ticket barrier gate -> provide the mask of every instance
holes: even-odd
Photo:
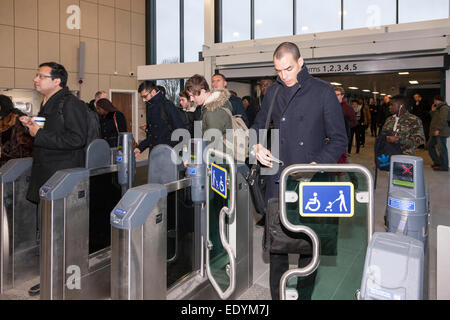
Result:
[[[89,168],[76,168],[57,171],[40,189],[41,204],[41,247],[40,298],[45,300],[62,299],[102,299],[110,297],[110,235],[109,212],[120,199],[123,193],[132,186],[136,167],[132,145],[132,135],[127,133],[120,133],[119,140],[121,147],[116,157],[116,164],[110,164],[111,157],[109,145],[100,151],[96,151],[97,155],[101,153],[98,161],[91,161]]]
[[[20,158],[8,161],[0,170],[1,193],[0,238],[0,294],[38,276],[39,276],[39,244],[36,238],[37,222],[37,205],[27,200],[26,195],[31,174],[32,158]],[[109,147],[103,140],[95,140],[87,147],[86,158],[86,167],[95,167],[98,163],[102,163],[108,159]]]
[[[374,229],[374,199],[373,178],[368,169],[362,166],[353,164],[340,165],[336,164],[320,164],[316,165],[308,164],[295,164],[284,169],[280,176],[279,199],[280,220],[284,227],[293,232],[306,234],[311,239],[312,249],[312,258],[310,263],[302,268],[289,269],[282,276],[280,282],[280,299],[284,300],[290,297],[297,297],[300,293],[291,294],[297,289],[288,289],[288,282],[295,277],[299,280],[310,275],[317,270],[318,274],[315,281],[314,291],[322,291],[311,297],[322,300],[331,299],[352,299],[360,283],[357,279],[357,273],[361,273],[364,263],[363,259],[366,248],[366,242],[370,243]],[[352,182],[317,182],[310,178],[327,173],[333,177],[337,177],[346,172],[360,173],[365,179],[366,191],[360,190],[353,192],[355,188]],[[323,231],[321,224],[326,223],[328,219],[340,219],[336,225],[336,234],[333,239],[333,253],[325,254],[325,243],[321,242]],[[352,206],[366,206],[366,216],[351,210],[345,210],[330,200],[338,199],[341,190],[345,190],[349,188],[348,197],[343,199],[348,209]],[[346,291],[353,290],[340,295],[336,296],[342,290]],[[335,288],[331,287],[333,283],[341,284]],[[359,188],[364,188],[363,182],[359,182]],[[359,237],[366,232],[366,239]],[[353,226],[352,220],[356,221]],[[331,199],[328,194],[332,194]],[[310,197],[307,192],[311,193]]]
[[[1,194],[0,215],[0,294],[38,276],[39,274],[39,245],[36,239],[36,225],[37,221],[36,214],[37,206],[29,201],[25,200],[31,173],[32,158],[22,158],[8,161],[0,170],[0,196]]]
[[[232,157],[210,148],[206,152],[207,165],[201,163],[204,154],[205,142],[193,138],[191,145],[191,159],[196,159],[195,163],[190,163],[186,171],[186,178],[180,180],[155,183],[156,176],[152,176],[151,172],[167,172],[170,155],[160,157],[156,155],[159,150],[152,150],[150,157],[165,159],[159,163],[149,160],[149,184],[128,190],[124,196],[111,213],[112,236],[111,299],[220,299],[236,298],[253,284],[252,273],[252,231],[253,223],[251,214],[252,206],[244,177],[246,173],[243,166],[236,166]],[[180,275],[179,280],[169,282],[170,274],[175,268],[170,268],[173,263],[167,255],[168,233],[167,220],[171,213],[167,211],[169,194],[189,188],[194,206],[194,224],[193,241],[194,247],[190,256],[194,261],[190,272]],[[212,155],[225,161],[227,176],[223,181],[229,193],[223,201],[226,205],[209,204],[214,197],[210,190]],[[170,154],[169,146],[164,146]],[[167,168],[158,168],[159,165]]]
[[[386,219],[388,227],[388,233],[376,233],[368,248],[363,279],[361,286],[361,299],[372,300],[380,299],[385,300],[417,300],[428,299],[428,273],[429,259],[428,238],[429,218],[430,212],[428,191],[425,186],[424,175],[424,160],[419,157],[400,155],[391,156],[389,187],[386,210]]]

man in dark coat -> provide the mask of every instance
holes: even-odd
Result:
[[[148,148],[152,149],[155,145],[164,144],[175,146],[179,141],[171,141],[171,136],[173,131],[179,128],[184,128],[184,124],[180,117],[177,109],[173,103],[165,98],[165,97],[155,84],[150,81],[145,81],[139,85],[138,90],[143,100],[146,104],[146,122],[147,138],[140,143],[134,151],[136,156]]]
[[[280,87],[273,109],[271,119],[273,120],[274,128],[279,130],[279,155],[273,155],[283,161],[276,173],[268,178],[266,189],[266,199],[279,197],[279,180],[282,170],[293,164],[304,163],[336,163],[341,155],[345,152],[348,141],[341,107],[332,86],[328,83],[314,78],[308,73],[298,48],[294,43],[286,42],[279,45],[274,54],[274,66],[278,74],[277,81],[268,89],[261,108],[252,127],[255,131],[264,128],[269,109],[276,87]],[[270,284],[272,299],[279,299],[279,286],[281,276],[289,267],[287,254],[276,254],[270,253]],[[259,143],[252,148],[258,160],[265,166],[272,167],[272,153]],[[304,252],[300,252],[299,266],[306,266],[311,260],[311,244],[305,240],[305,246],[310,248]],[[273,149],[275,141],[271,144]]]
[[[249,125],[249,121],[244,107],[241,99],[235,95],[231,94],[229,100],[231,104],[233,109],[232,111],[232,115],[240,115],[247,126],[248,127]],[[214,75],[213,76],[211,80],[211,85],[213,89],[223,89],[227,88],[227,83],[228,85],[226,78],[223,74],[218,73]]]
[[[430,114],[431,108],[430,106],[424,103],[420,94],[416,93],[415,93],[413,97],[414,98],[414,102],[412,106],[412,111],[410,112],[420,118],[422,122],[425,135],[425,141],[428,142],[430,137],[429,133],[430,129],[431,118]]]
[[[42,129],[31,117],[23,116],[19,119],[28,127],[29,133],[34,138],[33,161],[31,172],[31,177],[27,194],[27,199],[35,203],[39,203],[39,189],[56,171],[76,167],[83,167],[85,163],[85,147],[87,140],[87,105],[71,93],[66,85],[68,76],[64,66],[53,62],[48,62],[40,65],[34,80],[34,88],[45,97],[37,116],[45,118],[45,123]],[[39,284],[29,290],[30,295],[38,294],[40,290]]]
[[[31,180],[26,198],[35,203],[39,203],[39,189],[56,171],[69,168],[85,166],[85,153],[84,149],[87,139],[87,109],[86,104],[73,95],[66,86],[67,80],[67,72],[63,66],[56,63],[52,62],[41,64],[34,80],[34,88],[45,97],[38,115],[45,118],[45,125],[41,129],[32,118],[24,116],[19,119],[28,127],[30,135],[34,137],[33,166],[32,164]]]

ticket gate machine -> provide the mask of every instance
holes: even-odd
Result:
[[[112,237],[111,280],[111,299],[200,299],[235,298],[250,287],[253,281],[252,233],[253,221],[251,214],[252,206],[244,176],[246,172],[242,166],[237,171],[233,158],[215,150],[204,151],[205,143],[194,138],[191,145],[191,159],[200,160],[189,164],[186,174],[187,178],[173,181],[161,181],[161,172],[174,172],[178,165],[170,161],[170,156],[177,156],[170,147],[166,146],[151,151],[149,165],[149,184],[128,190],[122,199],[111,212]],[[167,256],[168,238],[167,221],[171,214],[167,209],[170,194],[187,188],[191,189],[192,200],[195,205],[194,216],[194,248],[191,256],[195,261],[189,274],[182,274],[176,282],[169,283],[170,274],[174,269]],[[226,185],[229,190],[229,207],[220,205],[221,210],[211,207],[210,218],[207,218],[209,202],[213,197],[209,191],[211,175],[211,168],[209,160],[212,154],[227,161],[230,167]],[[223,245],[224,252],[220,254],[215,253],[220,249],[219,240]],[[188,215],[189,212],[181,210],[181,215]],[[202,165],[201,160],[207,158],[207,163]],[[165,156],[158,155],[161,151]],[[216,224],[215,229],[210,229]]]
[[[37,205],[25,200],[31,173],[32,158],[22,158],[8,161],[0,170],[0,194],[1,198],[0,211],[0,294],[25,282],[39,275],[39,245],[36,239],[36,228],[37,220],[36,215]]]
[[[386,213],[388,233],[376,233],[367,250],[364,272],[361,287],[360,298],[367,300],[419,300],[428,298],[428,278],[429,254],[428,245],[429,205],[429,196],[428,191],[425,187],[424,174],[424,162],[422,158],[418,157],[402,155],[391,156],[390,177]]]
[[[127,175],[134,175],[132,135],[127,133],[120,133],[119,138],[120,146],[119,151],[128,152],[126,156],[118,152],[116,158],[117,164],[110,164],[110,149],[105,140],[99,140],[108,147],[97,153],[104,153],[97,161],[92,161],[92,168],[77,168],[62,170],[55,173],[40,189],[41,205],[41,255],[40,259],[41,267],[41,299],[102,299],[110,297],[110,235],[109,212],[120,199],[124,190],[128,189],[134,178]]]

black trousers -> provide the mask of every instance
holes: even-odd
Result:
[[[271,296],[273,300],[280,300],[280,281],[282,276],[289,268],[288,254],[270,254],[270,276],[269,280],[270,286]],[[299,296],[299,300],[310,300],[313,292],[314,286],[317,270],[310,275],[306,277],[297,279],[297,289]],[[299,269],[308,265],[312,261],[312,256],[300,255],[298,262]]]

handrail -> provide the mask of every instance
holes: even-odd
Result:
[[[360,165],[354,164],[338,165],[340,164],[294,164],[284,169],[280,176],[279,203],[280,221],[290,231],[298,233],[302,232],[306,234],[311,238],[313,246],[313,257],[311,261],[306,267],[302,268],[290,269],[284,273],[280,281],[280,298],[285,301],[285,288],[289,279],[295,276],[300,277],[304,277],[314,272],[317,268],[320,262],[319,253],[319,240],[315,232],[308,227],[291,224],[287,218],[286,208],[285,204],[287,180],[289,175],[301,172],[355,172],[359,172],[366,176],[368,182],[369,202],[367,208],[367,215],[368,243],[370,243],[374,230],[374,183],[372,175],[366,167]]]
[[[234,292],[236,284],[236,268],[235,255],[231,246],[226,238],[226,226],[225,219],[227,215],[231,221],[233,220],[235,211],[236,189],[235,183],[236,167],[233,157],[220,151],[213,149],[208,149],[206,156],[207,166],[209,169],[209,159],[211,155],[218,156],[223,159],[226,159],[229,165],[230,171],[230,180],[229,184],[230,194],[230,208],[224,207],[220,210],[219,223],[219,233],[221,242],[229,257],[230,262],[229,267],[230,285],[224,293],[212,275],[209,264],[206,264],[207,273],[212,285],[222,300],[228,299]],[[209,182],[209,175],[206,175],[206,182],[207,194],[209,194],[210,185]],[[207,250],[207,259],[209,262],[209,250]],[[207,200],[207,212],[209,212],[209,206]]]

